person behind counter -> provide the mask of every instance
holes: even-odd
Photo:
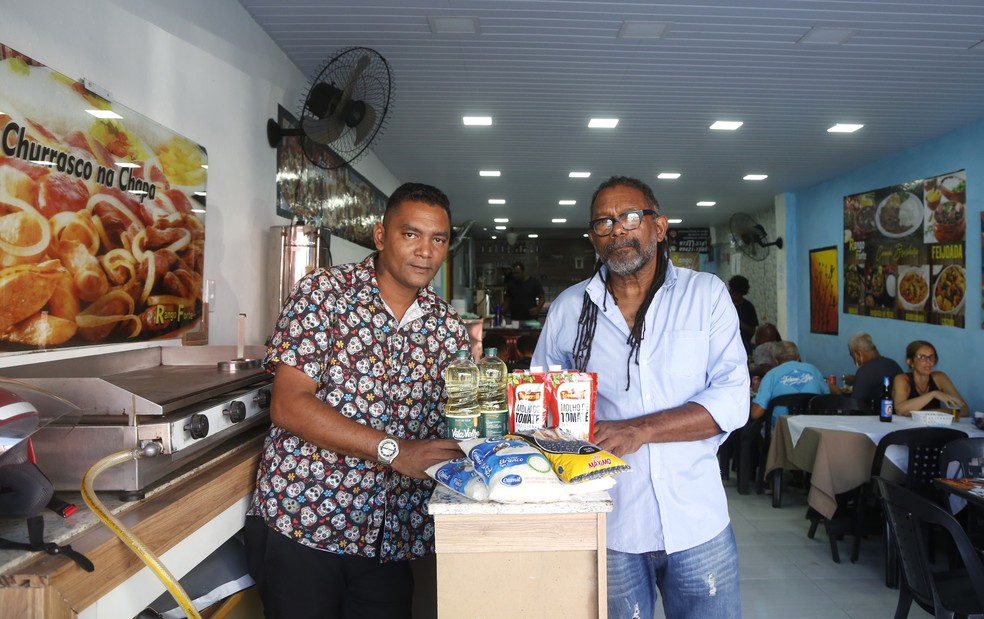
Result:
[[[906,362],[912,371],[905,373],[901,373],[896,376],[893,383],[893,395],[895,414],[910,416],[913,411],[934,409],[950,411],[959,408],[961,416],[968,416],[969,407],[945,372],[933,370],[939,359],[935,346],[926,341],[918,340],[910,343],[906,349]]]
[[[268,619],[411,617],[413,582],[408,560],[434,552],[433,523],[424,508],[433,487],[424,471],[430,465],[462,455],[456,441],[442,439],[443,369],[451,362],[457,349],[469,346],[466,331],[456,312],[427,285],[446,258],[450,233],[450,207],[445,193],[428,185],[409,183],[400,186],[388,200],[382,223],[374,223],[373,238],[377,251],[361,262],[317,270],[302,278],[283,306],[264,365],[275,374],[270,411],[272,424],[265,443],[245,527],[248,562]]]
[[[737,316],[724,283],[712,274],[673,267],[669,259],[666,237],[668,224],[650,187],[636,178],[612,177],[599,186],[591,201],[589,237],[601,261],[592,277],[562,292],[551,305],[531,363],[543,367],[555,365],[598,373],[595,443],[628,461],[633,470],[620,476],[612,492],[614,509],[607,521],[608,616],[612,619],[653,616],[659,588],[666,617],[724,618],[741,616],[737,551],[716,455],[718,446],[746,421],[749,384],[746,353],[741,342]]]
[[[738,315],[742,342],[745,347],[747,354],[752,354],[755,346],[752,341],[759,323],[755,306],[744,297],[750,291],[750,285],[748,279],[740,275],[735,275],[728,280],[729,291]]]
[[[539,280],[528,275],[525,270],[525,265],[521,262],[515,262],[512,266],[511,277],[506,283],[505,305],[507,314],[514,320],[536,320],[545,302],[545,295],[543,287]]]
[[[864,332],[859,332],[850,337],[848,344],[848,352],[858,368],[854,376],[852,396],[863,406],[873,414],[877,414],[884,387],[884,377],[888,376],[890,381],[903,371],[895,360],[881,356],[870,335]]]

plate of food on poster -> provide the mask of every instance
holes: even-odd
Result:
[[[874,216],[874,221],[879,233],[884,237],[894,239],[906,237],[916,231],[922,223],[923,205],[921,200],[911,192],[904,190],[900,190],[891,193],[880,201]]]
[[[954,315],[961,313],[964,307],[966,288],[966,278],[964,268],[958,265],[947,265],[942,268],[935,279],[933,287],[933,310],[938,313]]]
[[[964,241],[966,232],[966,183],[963,172],[926,179],[924,184],[925,218],[924,243],[951,243]]]
[[[877,231],[875,220],[877,207],[874,200],[874,193],[870,192],[853,196],[848,196],[845,201],[845,215],[846,227],[851,230],[853,241],[863,241],[873,236]]]
[[[897,291],[896,298],[900,307],[908,311],[923,311],[929,296],[929,265],[919,265],[917,266],[900,266],[897,284]]]

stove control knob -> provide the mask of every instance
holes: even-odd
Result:
[[[197,413],[190,416],[189,423],[184,426],[184,430],[188,430],[193,439],[201,439],[207,436],[209,431],[209,422],[207,416],[203,414]]]
[[[230,403],[229,408],[224,411],[228,416],[232,423],[239,423],[245,420],[247,411],[246,406],[242,401],[236,400]]]
[[[271,389],[262,389],[258,391],[257,396],[253,399],[261,409],[265,409],[269,407],[271,402]]]

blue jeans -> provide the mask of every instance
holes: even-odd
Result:
[[[608,598],[608,619],[650,619],[654,618],[657,596],[656,586],[662,594],[664,613],[668,619],[740,619],[741,613],[737,548],[732,529],[730,525],[713,539],[696,547],[668,555],[664,551],[635,554],[607,550]]]

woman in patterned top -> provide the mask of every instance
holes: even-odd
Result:
[[[424,507],[433,487],[425,473],[427,466],[462,455],[455,441],[443,439],[444,371],[458,349],[469,345],[466,331],[457,313],[428,286],[446,257],[450,232],[450,213],[447,197],[435,187],[407,183],[391,195],[382,223],[374,224],[373,237],[377,252],[361,262],[317,270],[302,279],[285,303],[277,323],[265,363],[275,375],[271,406],[271,428],[265,443],[246,527],[250,571],[257,582],[267,618],[410,617],[413,581],[407,560],[433,552],[433,524]]]

